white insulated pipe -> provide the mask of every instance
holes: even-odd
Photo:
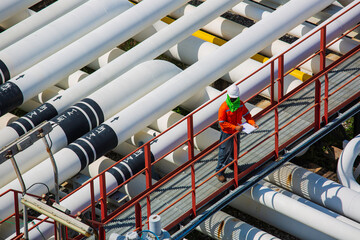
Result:
[[[218,36],[227,40],[231,39],[242,32],[246,27],[242,25],[222,17],[218,17],[212,21],[202,27],[201,29]],[[187,4],[182,7],[171,13],[168,15],[170,16],[177,19],[183,16],[184,15],[191,13],[196,7],[190,4]]]
[[[11,113],[8,113],[0,117],[0,129],[1,129],[5,127],[13,122],[19,118],[15,115]]]
[[[53,129],[46,137],[52,142],[51,149],[54,153],[72,142],[79,137],[96,127],[104,121],[146,94],[180,72],[179,68],[169,62],[158,60],[152,60],[138,65],[126,73],[111,82],[78,103],[69,108],[61,114],[49,120],[53,124]],[[38,141],[29,147],[15,156],[20,171],[23,172],[27,171],[49,156],[42,141]],[[16,178],[15,171],[13,171],[11,161],[6,161],[0,165],[0,186],[3,186]]]
[[[278,193],[282,194],[305,205],[312,209],[320,211],[326,214],[331,217],[335,218],[335,219],[352,226],[360,230],[360,223],[357,222],[339,214],[332,211],[311,201],[297,195],[293,193],[283,189],[276,185],[269,182],[263,181],[262,180],[261,184],[277,192]]]
[[[288,71],[302,61],[315,52],[319,49],[319,34],[315,34],[315,35],[309,38],[301,44],[290,51],[286,55],[284,59],[284,72]],[[329,42],[336,38],[339,35],[344,32],[352,26],[357,24],[360,13],[360,5],[356,5],[353,9],[349,10],[346,14],[338,19],[327,26],[326,36],[327,42]],[[270,74],[270,68],[266,67],[258,72],[258,73],[239,85],[240,89],[247,89],[241,92],[242,99],[246,99],[250,97],[264,87],[269,84]],[[313,30],[304,36],[304,38],[339,15],[341,13],[337,13],[331,18],[326,21],[317,28]],[[277,75],[277,64],[275,64],[274,70],[274,74]],[[356,4],[354,3],[345,8],[342,12]],[[273,57],[268,61],[278,57],[277,55]],[[265,18],[269,20],[269,17]]]
[[[112,49],[101,56],[92,62],[87,65],[89,67],[93,69],[93,70],[97,70],[104,66],[118,57],[126,51],[124,51],[118,48],[114,48]]]
[[[269,8],[259,5],[253,3],[250,4],[243,2],[231,9],[238,14],[252,19],[258,21],[264,18],[270,14],[273,10]],[[339,41],[331,46],[329,49],[342,54],[346,53],[357,45],[356,41],[352,40],[348,38],[344,38]],[[289,30],[289,34],[293,35],[299,38],[303,36],[317,26],[304,22],[295,28],[290,31]]]
[[[21,110],[27,112],[29,112],[41,106],[41,104],[31,99],[30,99],[18,107]],[[13,135],[9,135],[5,134],[6,138],[0,138],[1,139],[3,139],[3,141],[1,145],[4,146],[6,145],[17,138],[18,136]],[[8,128],[10,125],[5,128],[0,130],[1,131],[3,131],[8,132],[9,128]]]
[[[30,125],[36,126],[43,121],[55,116],[59,113],[63,111],[75,102],[88,95],[100,87],[128,70],[137,64],[154,58],[164,52],[169,48],[190,35],[213,18],[225,11],[227,7],[221,5],[223,2],[213,0],[209,2],[192,14],[176,21],[168,27],[149,39],[138,45],[102,68],[95,72],[75,86],[69,89],[62,94],[52,99],[45,104],[25,115],[26,118],[30,119],[31,123],[22,125],[20,131],[15,129],[7,128],[0,135],[6,136],[6,143],[10,139],[14,139],[33,128]],[[161,0],[156,3],[160,4],[156,7],[151,1],[143,1],[130,9],[125,13],[111,21],[113,25],[106,24],[108,28],[101,28],[101,31],[82,38],[87,41],[92,41],[98,35],[103,36],[104,32],[109,33],[114,33],[113,27],[118,30],[120,25],[122,27],[119,32],[126,35],[123,40],[143,30],[168,12],[172,11],[188,1],[187,0],[177,1],[171,1]],[[40,65],[35,68],[34,72],[40,72],[41,66],[49,71],[42,76],[35,77],[38,87],[41,81],[49,80],[56,81],[54,74],[64,77],[78,69],[73,62],[58,67],[59,63],[54,64],[54,69],[50,69],[43,61]],[[27,100],[19,91],[18,86],[13,86],[15,88],[2,94],[0,89],[0,115]],[[78,48],[83,49],[78,40],[79,44],[73,43],[74,47],[69,46],[62,50],[63,55],[55,54],[62,58],[72,54],[74,51],[80,54]],[[229,1],[225,3],[229,8],[239,2],[237,1]],[[87,54],[79,56],[82,61],[88,61]],[[146,11],[147,14],[139,15],[137,12],[139,8],[139,12]],[[204,12],[208,11],[208,7],[212,15],[205,15]],[[32,120],[30,116],[35,114],[38,118]],[[49,84],[41,85],[46,89]],[[150,22],[146,27],[143,22]],[[134,20],[134,15],[140,18]],[[26,89],[29,90],[30,86],[26,85]],[[133,27],[133,31],[126,29]],[[14,95],[21,99],[14,99]],[[104,47],[100,43],[99,48]],[[5,85],[7,89],[11,85]],[[157,7],[161,7],[160,12]],[[88,53],[88,49],[83,51]],[[65,71],[64,66],[69,71]],[[52,58],[51,62],[56,60]]]
[[[2,0],[0,3],[0,22],[2,22],[7,19],[14,15],[18,12],[26,9],[39,2],[41,1],[39,0]]]
[[[8,19],[0,23],[0,26],[5,29],[9,28],[18,23],[26,19],[32,15],[36,13],[36,12],[30,9],[25,9],[15,14],[15,15]]]
[[[218,211],[213,215],[200,224],[196,229],[201,232],[214,239],[221,240],[233,240],[238,239],[238,240],[242,239],[251,240],[273,240],[280,239],[272,235],[246,223],[222,211]]]
[[[354,163],[360,152],[360,135],[355,136],[350,142],[348,142],[346,146],[343,150],[338,161],[337,168],[337,175],[339,180],[341,184],[355,191],[360,192],[360,186],[358,182],[356,180],[354,174]]]
[[[255,217],[295,236],[301,239],[352,239],[354,238],[345,235],[339,236],[343,231],[346,234],[352,234],[360,230],[333,218],[326,214],[308,207],[302,203],[277,192],[261,184],[256,184],[255,186],[232,201],[229,205],[245,213]],[[345,232],[346,229],[351,230],[350,232]]]
[[[22,73],[25,70],[56,52],[93,30],[115,17],[129,8],[131,4],[125,0],[90,0],[71,11],[49,23],[33,33],[28,35],[4,49],[0,50],[0,68],[3,77],[0,81],[2,83],[21,73],[27,75],[26,71]]]
[[[56,86],[52,86],[47,89],[41,92],[31,99],[39,103],[44,103],[50,99],[64,91],[65,90],[61,88]]]
[[[244,60],[248,58],[264,47],[263,37],[274,39],[278,38],[284,32],[312,14],[328,5],[332,1],[312,1],[308,0],[301,3],[297,1],[292,1],[273,13],[271,18],[257,23],[244,34],[239,35],[221,47],[207,58],[196,63],[132,104],[99,126],[55,154],[55,158],[58,168],[61,182],[75,175],[86,166],[102,155],[130,137],[134,132],[138,132],[157,118],[193,95],[198,91],[217,79]],[[45,173],[43,169],[50,169],[48,160],[43,162],[22,175],[27,186],[37,182],[43,182],[53,189],[53,173]],[[0,201],[0,218],[7,216],[14,210],[10,201],[4,196]],[[112,189],[125,179],[117,178],[111,174],[107,174],[107,188]],[[35,185],[30,189],[33,194],[40,194],[47,190],[43,186]],[[16,180],[1,188],[0,193],[10,188],[19,189],[20,187]],[[290,21],[283,17],[284,13],[294,13]],[[89,196],[81,191],[76,194]],[[207,0],[202,6],[212,2]],[[140,6],[146,0],[135,6]],[[84,187],[83,191],[90,191]],[[97,197],[99,192],[94,192]],[[267,27],[272,25],[274,29]],[[127,116],[133,116],[130,120]],[[166,97],[163,93],[168,93]]]
[[[360,229],[343,222],[331,216],[327,209],[311,208],[305,204],[272,190],[263,184],[259,183],[244,194],[244,197],[247,197],[264,205],[290,217],[323,233],[335,239],[353,239],[360,235]]]
[[[19,23],[4,31],[0,33],[0,50],[1,50],[19,40],[49,23],[68,12],[89,0],[58,0],[49,6],[45,8]]]
[[[79,82],[88,76],[89,76],[89,74],[81,70],[79,70],[71,74],[67,77],[62,80],[55,85],[59,87],[61,88],[66,89],[67,89],[74,86]]]
[[[360,222],[360,207],[358,203],[360,202],[360,194],[357,192],[307,170],[290,163],[286,163],[284,166],[276,170],[264,179],[300,196],[308,199],[333,211],[345,216],[358,222]]]
[[[214,20],[208,24],[202,27],[202,29],[217,36],[219,36],[227,40],[231,39],[242,32],[244,30],[248,28],[240,24],[224,18],[223,17],[219,17]],[[271,43],[264,49],[259,52],[267,56],[271,56],[279,53],[285,50],[289,45],[288,43],[279,40],[275,40],[275,41]],[[196,8],[195,6],[188,4],[170,14],[171,17],[179,18],[185,14],[188,14]],[[245,1],[238,4],[239,5],[249,5]],[[201,50],[202,49],[206,46],[202,46]]]
[[[199,60],[207,57],[211,53],[217,50],[219,47],[218,45],[208,42],[193,36],[191,36],[171,48],[164,54],[189,65],[193,64]],[[262,66],[261,63],[252,59],[247,59],[223,76],[221,78],[231,83],[235,82],[245,77]],[[139,34],[135,35],[133,38],[138,41],[143,41],[156,32],[158,32],[165,28],[168,25],[166,23],[159,21],[149,28]],[[300,84],[302,83],[297,79],[291,75],[287,75],[284,79],[285,90],[289,91]],[[266,90],[262,93],[266,96],[270,96],[269,95]],[[275,89],[275,101],[277,98],[277,92]],[[277,84],[274,85],[277,87]]]
[[[146,0],[130,8],[129,10],[99,27],[81,38],[77,41],[69,45],[33,67],[22,74],[22,78],[18,79],[16,85],[12,80],[8,82],[1,87],[5,92],[0,93],[1,104],[0,111],[0,115],[22,104],[41,91],[56,83],[60,79],[65,77],[92,61],[98,56],[108,51],[116,45],[126,40],[144,29],[171,11],[184,4],[188,0],[174,1],[160,0],[155,3]],[[76,88],[69,91],[66,96],[62,95],[52,100],[51,112],[56,114],[62,111],[75,102],[88,95],[100,86],[120,75],[128,70],[137,63],[139,63],[138,58],[135,62],[124,61],[125,68],[116,62],[109,67],[105,68],[97,74],[91,74],[93,77],[91,81],[81,82]],[[156,53],[154,53],[150,59],[141,59],[142,62],[157,57]],[[103,76],[102,84],[99,83],[99,76]],[[147,55],[153,49],[147,49]],[[53,105],[61,106],[62,109],[55,107]],[[37,89],[32,87],[37,85]],[[48,110],[46,116],[50,113]],[[36,111],[36,115],[40,111]]]

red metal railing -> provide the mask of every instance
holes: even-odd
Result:
[[[147,219],[152,215],[150,194],[157,190],[186,169],[190,169],[191,175],[191,188],[173,202],[159,211],[158,214],[162,214],[190,195],[192,205],[187,211],[165,228],[170,229],[188,217],[195,217],[199,209],[230,186],[238,187],[239,180],[264,163],[272,157],[279,158],[281,150],[308,131],[320,129],[322,123],[326,124],[330,115],[360,96],[360,93],[350,96],[348,100],[329,112],[328,107],[329,98],[351,82],[359,78],[359,74],[328,94],[329,88],[328,72],[359,51],[359,46],[354,49],[329,66],[325,66],[325,53],[329,45],[334,44],[335,40],[326,47],[326,26],[325,26],[303,39],[276,58],[268,61],[259,69],[238,83],[245,81],[266,67],[270,67],[270,79],[269,84],[255,94],[254,97],[264,90],[270,88],[270,95],[271,104],[255,116],[256,121],[270,112],[274,112],[274,131],[270,133],[259,142],[238,156],[237,141],[236,133],[224,140],[233,139],[234,143],[234,152],[235,159],[224,168],[234,164],[234,178],[226,183],[216,191],[197,203],[197,190],[203,186],[218,173],[212,174],[197,184],[195,180],[196,173],[194,164],[212,152],[223,143],[218,141],[212,144],[198,154],[194,154],[194,138],[202,133],[215,124],[217,119],[195,134],[193,120],[195,115],[226,93],[225,92],[188,115],[165,131],[125,157],[116,164],[122,161],[140,149],[144,149],[145,159],[145,168],[132,176],[117,187],[107,193],[105,174],[111,167],[90,180],[67,196],[69,197],[81,188],[89,185],[91,194],[90,204],[83,211],[91,210],[91,223],[98,230],[99,239],[105,239],[105,225],[129,209],[134,207],[135,217],[135,229],[140,231],[147,222],[143,223],[140,201],[145,200],[146,204]],[[284,60],[287,53],[315,34],[320,34],[320,50],[302,62],[302,64],[319,54],[320,58],[320,72],[304,83],[287,94],[283,92],[284,78],[290,71],[285,73],[284,66]],[[279,124],[279,107],[291,98],[311,84],[314,84],[315,99],[313,104],[295,117],[281,126]],[[151,162],[151,148],[150,143],[173,129],[186,120],[187,125],[187,139],[176,146],[165,155]],[[108,214],[107,197],[141,174],[146,174],[146,190],[112,212]],[[188,145],[188,161],[153,184],[152,180],[152,167],[172,152],[184,145]],[[247,169],[238,173],[238,160],[257,149],[264,143],[274,137],[274,150]],[[280,144],[280,132],[312,110],[314,111],[314,119],[312,123],[287,141]],[[19,192],[14,191],[15,213],[0,222],[1,223],[14,216],[16,220],[16,232],[19,238],[21,236],[17,201]],[[96,219],[95,210],[96,203],[100,203],[101,219]],[[321,99],[321,83],[319,79],[325,75],[324,88],[325,94]],[[95,180],[99,183],[100,191],[98,199],[94,191]],[[275,81],[278,83],[278,100],[275,99]],[[321,116],[320,106],[323,101],[325,115]],[[275,79],[275,64],[277,64],[278,73]],[[7,194],[12,190],[0,195],[1,196]],[[293,67],[298,69],[300,65]],[[250,98],[243,102],[249,102]]]

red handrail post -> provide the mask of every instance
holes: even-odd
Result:
[[[238,186],[238,158],[239,152],[238,145],[238,141],[240,141],[240,139],[238,139],[238,134],[235,134],[233,138],[234,150],[234,180],[235,188],[239,187]],[[240,138],[240,133],[239,136]]]
[[[320,29],[321,33],[320,44],[320,71],[324,70],[324,69],[326,66],[326,25]],[[326,125],[328,122],[328,88],[329,82],[328,75],[329,74],[325,73],[324,78],[324,121]]]
[[[15,222],[16,234],[17,236],[20,235],[20,220],[19,207],[18,198],[18,194],[15,190],[14,192],[14,201],[15,217]]]
[[[15,190],[14,193],[14,197],[15,213],[15,223],[16,231],[16,235],[20,235],[20,221],[19,206],[17,194],[18,196],[18,194]]]
[[[92,220],[94,221],[96,220],[95,207],[95,203],[94,188],[94,182],[92,181],[90,181],[90,188],[91,204],[91,212]]]
[[[193,128],[193,116],[191,113],[187,118],[187,124],[188,144],[188,161],[191,161],[194,157],[194,140],[193,135],[194,137]],[[196,196],[195,177],[195,171],[194,164],[191,164],[191,175],[192,195],[192,211],[193,217],[196,217]]]
[[[277,106],[274,110],[275,120],[275,135],[274,133],[275,139],[275,158],[278,159],[279,157],[279,119],[278,112],[278,108]]]
[[[145,168],[146,168],[145,172],[146,176],[146,187],[147,189],[151,187],[152,185],[152,181],[151,164],[151,157],[150,148],[150,144],[149,142],[144,145],[145,164]]]
[[[271,104],[274,104],[275,103],[274,94],[275,90],[274,89],[274,61],[272,61],[270,65],[271,66],[270,81],[270,92]]]
[[[284,74],[284,56],[282,53],[278,58],[278,100],[279,102],[282,98],[283,96],[283,92]]]
[[[151,188],[152,184],[151,164],[151,157],[150,148],[150,144],[148,141],[144,146],[145,164],[146,183],[146,189],[147,189]],[[149,219],[151,215],[151,206],[150,197],[148,194],[146,198],[147,202],[147,219]],[[149,223],[148,224],[149,226]]]
[[[138,201],[135,205],[135,225],[136,229],[140,229],[138,230],[142,231],[142,217],[141,206]]]
[[[100,192],[101,211],[101,222],[102,224],[104,222],[107,216],[106,190],[106,186],[105,173],[103,173],[99,176]],[[104,225],[101,224],[99,228],[99,239],[105,239],[105,230],[103,226]]]

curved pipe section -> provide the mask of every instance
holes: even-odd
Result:
[[[354,174],[354,164],[355,160],[360,153],[360,135],[357,135],[357,136],[347,143],[346,147],[343,150],[338,161],[337,170],[337,175],[341,184],[355,191],[360,192],[360,186],[358,182],[356,180]]]
[[[284,166],[276,170],[264,179],[300,196],[308,199],[333,211],[345,216],[358,222],[360,222],[360,205],[358,204],[360,201],[360,194],[355,191],[330,180],[320,176],[296,165],[291,163],[286,163]]]

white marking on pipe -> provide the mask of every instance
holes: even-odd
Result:
[[[92,130],[93,127],[92,126],[91,121],[89,117],[86,113],[85,111],[80,108],[76,106],[71,106],[76,109],[77,109],[82,112],[88,121],[89,125],[89,131]]]

